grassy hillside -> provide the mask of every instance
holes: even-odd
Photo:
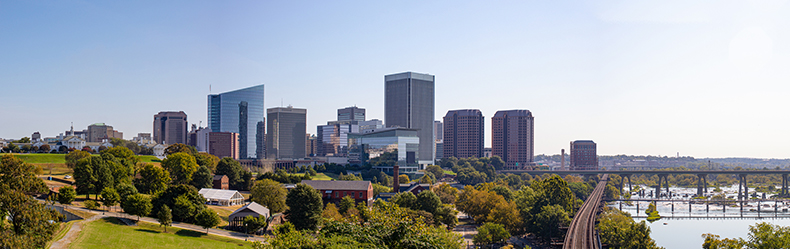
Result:
[[[205,235],[204,233],[170,227],[166,234],[158,224],[139,222],[137,226],[127,226],[115,218],[104,218],[88,223],[83,229],[79,236],[69,247],[73,249],[92,248],[201,248],[211,249],[232,248],[250,248],[250,244],[244,241],[211,235]]]
[[[28,163],[37,164],[43,163],[60,164],[65,164],[65,154],[13,154],[17,157]]]

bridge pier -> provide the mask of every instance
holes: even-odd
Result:
[[[668,174],[658,174],[658,183],[656,189],[656,194],[655,198],[660,198],[660,194],[662,185],[662,181],[666,183],[665,188],[667,194],[669,198],[670,196],[668,178]]]
[[[747,181],[746,174],[739,174],[739,199],[744,199],[748,200],[749,198]],[[741,185],[743,189],[743,196],[741,193]]]
[[[788,174],[782,174],[782,188],[781,195],[783,196],[787,196],[788,194]]]

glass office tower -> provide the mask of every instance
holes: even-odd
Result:
[[[208,95],[208,128],[213,132],[230,132],[239,133],[239,152],[241,158],[256,158],[257,149],[256,136],[258,131],[257,127],[257,123],[264,120],[265,113],[264,102],[264,84],[250,87],[233,91],[217,94],[212,94]]]
[[[385,76],[385,123],[387,127],[400,127],[412,129],[416,129],[419,140],[419,154],[418,158],[419,164],[425,165],[434,163],[434,113],[435,109],[434,76],[432,75],[409,72],[394,74]]]

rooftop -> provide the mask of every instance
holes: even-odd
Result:
[[[370,181],[339,181],[331,180],[333,181],[323,180],[302,180],[301,182],[319,190],[367,190],[371,185]]]

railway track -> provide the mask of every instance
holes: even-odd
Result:
[[[563,244],[563,248],[582,249],[599,249],[599,244],[598,237],[596,236],[595,223],[598,208],[602,200],[604,191],[608,180],[608,175],[603,175],[593,191],[574,217],[567,231]]]

